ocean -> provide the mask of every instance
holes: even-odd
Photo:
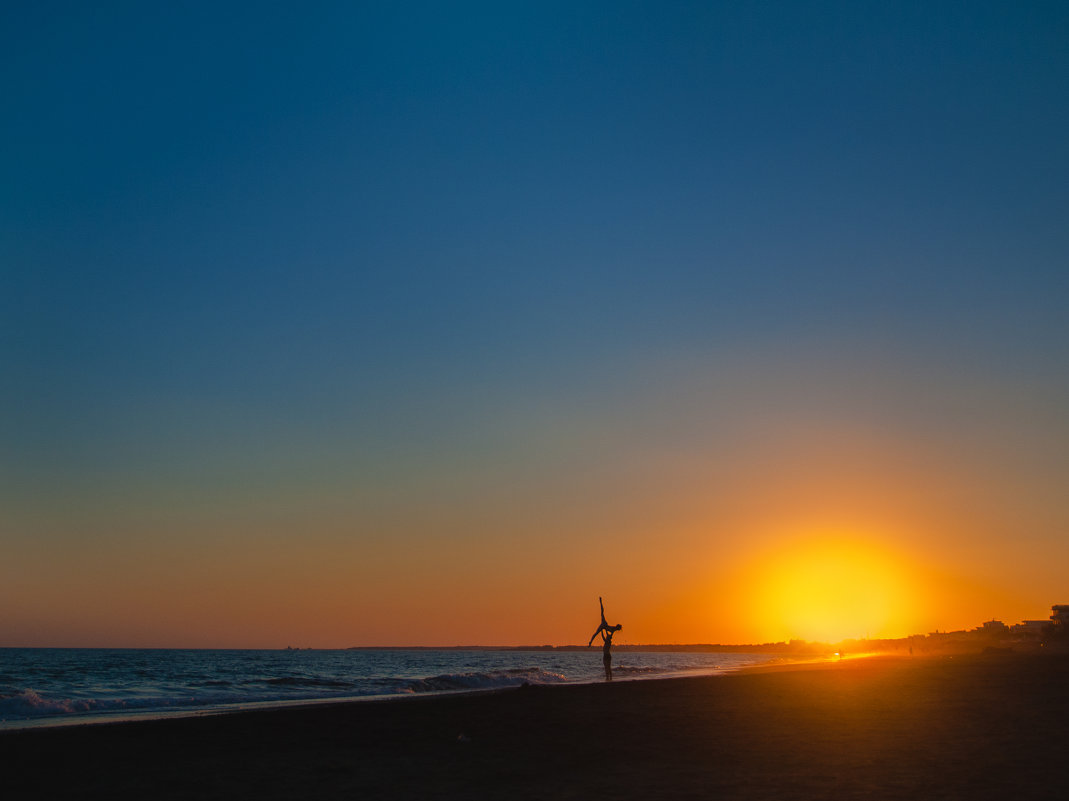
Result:
[[[496,689],[531,684],[591,683],[604,680],[600,648],[578,651],[390,649],[386,650],[186,650],[164,649],[36,649],[0,648],[0,729],[9,729],[160,717],[176,717],[297,704]],[[687,675],[716,674],[770,661],[767,654],[614,651],[614,680],[632,680]]]

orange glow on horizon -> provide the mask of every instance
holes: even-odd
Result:
[[[751,596],[748,605],[752,630],[765,632],[765,640],[776,641],[796,639],[834,643],[845,639],[895,637],[916,633],[918,597],[910,579],[912,571],[905,559],[885,547],[863,538],[835,533],[808,535],[783,539],[774,551],[766,553],[752,562],[746,573]]]

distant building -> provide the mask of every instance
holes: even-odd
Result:
[[[938,630],[929,634],[928,638],[935,641],[948,642],[954,642],[966,640],[969,636],[969,632],[965,630],[960,630],[940,632]]]
[[[1050,622],[1057,626],[1069,627],[1069,604],[1056,604],[1052,606],[1052,614],[1050,618]]]
[[[1069,604],[1056,604],[1051,606],[1052,612],[1043,636],[1044,644],[1060,650],[1066,649],[1069,645]]]
[[[1001,621],[997,620],[991,620],[983,623],[980,631],[984,634],[990,636],[1004,636],[1009,632],[1009,628]]]
[[[1028,640],[1039,639],[1050,624],[1049,620],[1026,620],[1010,627],[1010,632],[1011,636],[1017,639],[1026,639]]]

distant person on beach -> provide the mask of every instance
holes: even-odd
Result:
[[[606,676],[606,681],[612,681],[612,658],[611,653],[612,637],[614,633],[622,629],[622,624],[611,625],[605,620],[603,600],[599,596],[599,602],[601,609],[601,622],[598,628],[588,642],[588,647],[592,644],[595,638],[600,634],[603,641],[603,660]]]

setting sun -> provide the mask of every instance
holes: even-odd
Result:
[[[912,593],[907,585],[908,572],[901,559],[878,546],[860,540],[843,537],[821,537],[798,541],[765,558],[753,573],[756,591],[755,611],[774,639],[802,639],[812,641],[837,642],[848,638],[899,636],[908,633],[909,611],[913,605]]]

